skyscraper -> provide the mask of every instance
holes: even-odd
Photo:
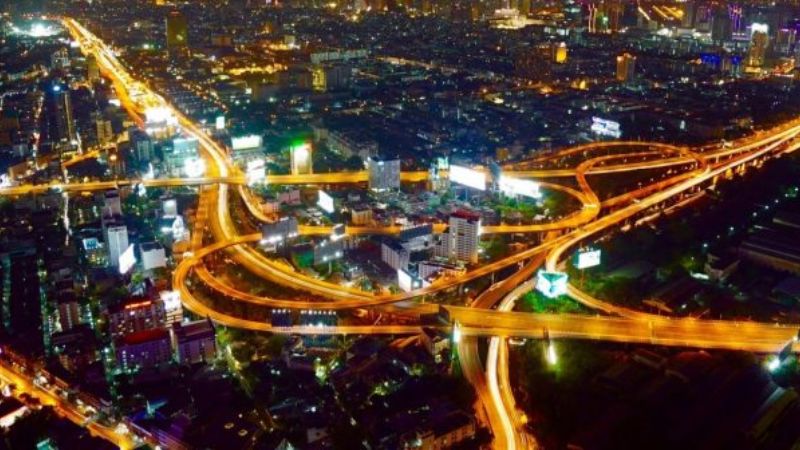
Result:
[[[712,19],[712,25],[711,34],[712,40],[716,43],[720,43],[732,40],[733,25],[732,21],[726,9],[721,8],[716,10]]]
[[[312,161],[312,152],[311,145],[307,143],[302,143],[302,144],[294,146],[290,148],[290,153],[291,173],[294,175],[313,174]]]
[[[47,94],[47,140],[54,144],[65,143],[69,143],[77,139],[70,94],[68,89],[56,83]]]
[[[383,191],[391,189],[396,189],[400,187],[400,159],[387,160],[376,157],[370,157],[367,161],[369,176],[369,188],[376,191]]]
[[[100,80],[100,75],[98,63],[96,57],[93,55],[88,55],[86,59],[87,71],[87,80],[91,83]]]
[[[633,79],[635,72],[635,67],[636,57],[626,52],[621,55],[617,56],[616,63],[616,80],[625,83],[629,82]]]
[[[751,35],[750,46],[748,53],[746,66],[752,68],[761,68],[764,64],[767,47],[769,43],[768,30],[768,24],[754,23],[751,26]]]
[[[106,228],[106,244],[108,252],[110,266],[115,267],[119,267],[119,259],[122,253],[126,251],[129,245],[127,227],[123,224],[109,224]]]
[[[448,239],[449,241],[448,250],[450,258],[471,263],[477,263],[478,259],[478,250],[479,236],[481,225],[481,220],[479,215],[468,211],[458,211],[450,215],[449,220]]]
[[[188,28],[186,19],[179,11],[171,11],[166,19],[166,24],[167,46],[170,49],[175,49],[184,47],[188,45]]]

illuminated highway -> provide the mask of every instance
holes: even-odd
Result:
[[[139,445],[124,430],[104,426],[90,419],[74,405],[66,400],[50,389],[36,384],[27,376],[15,369],[3,361],[0,365],[0,379],[15,386],[15,395],[26,394],[38,399],[42,405],[51,406],[61,416],[80,426],[88,429],[93,436],[99,437],[125,450],[135,448]]]
[[[253,247],[261,238],[260,233],[240,236],[231,218],[229,208],[229,185],[239,185],[238,191],[251,214],[261,221],[271,220],[258,212],[257,200],[243,188],[244,176],[229,160],[225,149],[206,135],[198,126],[130,75],[109,48],[73,20],[64,21],[84,51],[94,53],[104,74],[111,79],[126,110],[139,115],[149,107],[169,107],[186,133],[197,138],[208,168],[207,178],[103,182],[7,187],[0,194],[21,195],[52,190],[66,192],[108,188],[139,183],[150,186],[208,185],[201,189],[197,225],[193,233],[192,251],[173,272],[173,284],[187,309],[227,326],[279,333],[304,334],[417,334],[418,326],[373,325],[275,328],[265,321],[237,317],[212,309],[191,291],[197,281],[231,300],[272,308],[306,308],[351,309],[405,302],[448,289],[517,264],[527,264],[510,278],[481,295],[472,307],[445,307],[452,321],[458,323],[464,337],[458,348],[465,374],[474,384],[499,448],[536,448],[535,440],[526,436],[510,390],[504,336],[567,338],[765,352],[774,352],[797,337],[797,326],[758,323],[665,318],[630,310],[593,298],[571,286],[569,294],[588,306],[622,317],[529,314],[510,311],[517,296],[531,288],[526,283],[545,257],[547,269],[557,270],[566,252],[607,230],[624,225],[628,219],[660,207],[662,203],[709,184],[728,171],[764,157],[796,149],[800,122],[794,121],[725,146],[711,146],[692,149],[656,143],[634,142],[593,143],[564,150],[555,154],[509,166],[522,176],[541,178],[574,177],[579,189],[543,183],[543,188],[559,189],[575,197],[581,206],[574,213],[554,222],[529,225],[484,226],[484,233],[515,233],[560,230],[543,244],[474,268],[461,277],[443,280],[425,288],[402,294],[370,293],[306,276],[287,264],[271,259]],[[261,278],[322,297],[320,301],[268,298],[245,293],[223,283],[207,270],[202,259],[224,250],[238,263]],[[688,171],[601,203],[586,176],[681,166],[691,165]],[[366,172],[305,175],[270,175],[266,182],[274,184],[325,184],[366,182]],[[475,337],[492,337],[485,375],[481,367]],[[397,227],[350,227],[348,234],[385,234],[400,231]],[[547,168],[555,159],[582,155],[583,161],[574,168]],[[426,181],[428,172],[409,172],[402,175],[405,182]],[[303,227],[302,234],[319,235],[331,232],[328,227]],[[595,155],[598,151],[618,149],[631,153]],[[204,230],[207,226],[214,243],[204,243]],[[620,209],[604,212],[610,205]],[[439,233],[445,225],[436,224]],[[497,310],[488,309],[500,303]]]

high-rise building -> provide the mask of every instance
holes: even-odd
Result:
[[[626,52],[621,55],[617,56],[616,63],[616,80],[622,82],[626,83],[633,80],[635,73],[635,67],[636,57]]]
[[[91,83],[95,82],[100,80],[100,75],[99,66],[96,57],[93,55],[89,55],[86,60],[87,70],[87,80]]]
[[[121,200],[119,195],[119,191],[115,190],[109,190],[104,193],[103,217],[107,217],[111,218],[122,215]]]
[[[697,3],[694,1],[689,1],[684,3],[683,7],[682,28],[694,28],[697,11]]]
[[[128,248],[129,244],[127,227],[123,224],[118,224],[108,224],[106,227],[106,231],[105,235],[109,261],[109,265],[113,267],[119,267],[119,261],[120,257]]]
[[[312,148],[310,144],[306,143],[301,143],[303,144],[296,145],[290,148],[290,153],[291,173],[294,175],[301,175],[313,173],[312,158]]]
[[[751,37],[746,66],[752,68],[759,68],[763,66],[765,61],[766,53],[769,42],[768,29],[768,24],[754,23],[751,26]]]
[[[164,148],[164,160],[168,171],[175,176],[188,176],[192,177],[202,175],[202,173],[195,173],[194,163],[201,164],[199,152],[199,141],[195,138],[175,138],[172,142],[172,146]]]
[[[130,334],[162,327],[166,324],[166,311],[164,302],[160,299],[131,298],[110,308],[108,314],[109,331],[113,337],[119,337]]]
[[[448,238],[449,242],[448,249],[450,258],[471,263],[477,263],[478,259],[478,251],[479,237],[481,225],[481,219],[479,215],[468,211],[458,211],[450,215],[449,219]]]
[[[108,143],[112,141],[114,137],[111,121],[106,119],[102,117],[98,117],[95,121],[96,127],[97,140],[99,144],[104,144]]]
[[[377,157],[369,157],[367,162],[369,177],[368,181],[370,189],[376,191],[385,191],[391,189],[396,189],[400,188],[400,159],[394,159],[390,160]]]
[[[155,153],[155,149],[154,142],[147,133],[137,128],[130,128],[128,132],[132,154],[140,165],[150,162],[152,160]]]
[[[80,312],[80,308],[74,292],[62,294],[57,300],[58,320],[62,331],[67,331],[82,323]]]
[[[552,45],[553,61],[558,64],[566,63],[568,55],[568,50],[567,46],[565,42],[558,43],[553,43]]]
[[[720,9],[716,10],[712,19],[711,32],[712,40],[716,43],[723,43],[732,39],[733,27],[732,21],[726,9]]]
[[[777,31],[774,46],[776,52],[782,55],[789,55],[795,46],[797,34],[796,28],[784,28]]]
[[[0,291],[0,316],[5,334],[32,352],[37,353],[43,350],[42,327],[42,314],[40,284],[36,248],[32,243],[18,243],[5,245],[0,252],[0,281],[3,287]]]
[[[66,143],[68,144],[77,139],[70,94],[69,90],[59,84],[55,84],[50,90],[47,95],[47,140],[53,144]]]
[[[179,11],[172,11],[167,15],[166,22],[167,47],[170,49],[175,49],[185,47],[188,45],[188,28],[186,18]]]

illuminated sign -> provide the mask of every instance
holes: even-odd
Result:
[[[169,108],[165,107],[150,107],[145,110],[145,119],[146,123],[151,124],[160,124],[164,123],[171,124],[177,124],[177,120]]]
[[[576,253],[574,261],[574,266],[579,269],[584,269],[588,268],[595,267],[601,264],[601,249],[588,249]]]
[[[557,272],[539,271],[537,274],[536,289],[548,298],[556,298],[567,293],[568,279],[567,273]]]
[[[119,262],[119,272],[124,275],[132,269],[136,262],[136,258],[134,252],[134,246],[132,243],[119,257],[118,264]]]
[[[143,301],[134,303],[130,303],[124,306],[125,311],[126,310],[130,310],[143,308],[148,307],[152,305],[152,301],[148,300]]]
[[[173,153],[176,155],[197,155],[198,151],[199,141],[195,138],[177,138],[173,140]]]
[[[166,312],[171,312],[182,308],[181,302],[180,295],[178,291],[161,291],[159,294],[165,308]]]
[[[593,117],[592,120],[591,130],[595,133],[605,136],[609,136],[615,138],[619,138],[621,134],[620,124],[617,122],[597,117]]]
[[[266,179],[266,174],[265,163],[263,159],[255,159],[247,162],[246,169],[246,176],[247,184],[251,186],[255,184],[264,182]]]
[[[498,182],[499,189],[508,196],[523,196],[533,198],[541,198],[541,193],[539,188],[539,184],[533,181],[514,178],[503,175],[501,175]]]
[[[186,176],[192,178],[198,178],[202,176],[205,172],[206,168],[205,163],[202,159],[198,158],[189,158],[184,161],[184,167],[183,169]]]
[[[333,197],[328,194],[322,190],[320,190],[317,204],[323,210],[330,214],[334,213],[335,209]]]
[[[292,174],[298,175],[299,174],[307,174],[312,172],[311,155],[311,145],[308,143],[301,143],[290,148],[291,170]]]
[[[398,282],[398,286],[405,292],[409,292],[422,287],[422,281],[418,278],[414,277],[409,273],[402,269],[397,269]]]
[[[758,32],[766,34],[770,33],[769,32],[769,28],[768,24],[764,23],[755,23],[755,22],[751,24],[751,36]]]
[[[177,200],[173,198],[163,200],[163,215],[168,218],[177,216]]]
[[[223,116],[218,116],[215,121],[215,126],[216,130],[220,131],[225,129],[226,128],[226,124],[225,117]]]
[[[245,135],[247,136],[236,137],[232,138],[232,148],[234,151],[238,150],[257,149],[261,149],[263,141],[262,136],[258,135]]]
[[[449,181],[482,191],[486,189],[486,176],[483,172],[461,166],[451,165],[449,169]]]

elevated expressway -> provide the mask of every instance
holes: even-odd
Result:
[[[243,188],[244,176],[228,159],[226,150],[142,83],[133,80],[108,47],[74,21],[64,21],[85,52],[95,54],[104,74],[112,79],[124,106],[134,115],[153,105],[171,108],[185,132],[197,138],[209,168],[209,176],[201,179],[146,180],[141,183],[172,183],[176,186],[202,185],[191,254],[174,271],[173,286],[180,294],[186,308],[227,326],[278,333],[309,334],[405,334],[418,332],[418,326],[397,325],[275,328],[265,321],[234,316],[211,308],[191,291],[194,280],[234,301],[267,307],[344,309],[404,303],[410,311],[431,310],[431,306],[413,303],[418,299],[517,264],[523,265],[512,277],[484,293],[472,307],[445,307],[443,313],[458,325],[466,343],[459,346],[466,360],[467,376],[478,385],[479,396],[488,391],[490,396],[481,399],[486,408],[499,448],[535,448],[535,441],[518,435],[522,427],[515,412],[509,385],[505,345],[498,337],[512,336],[564,338],[772,352],[797,339],[797,325],[664,318],[623,308],[593,298],[571,286],[569,293],[581,302],[616,317],[530,314],[510,312],[515,297],[531,287],[525,283],[544,261],[549,269],[558,269],[563,255],[577,245],[665,202],[709,184],[735,168],[796,149],[800,123],[796,120],[727,145],[698,147],[693,149],[657,143],[621,142],[586,144],[507,168],[521,177],[550,178],[575,178],[578,190],[562,185],[560,189],[578,199],[583,208],[556,222],[529,225],[484,227],[486,233],[554,232],[541,245],[471,270],[463,276],[404,294],[373,294],[313,279],[269,258],[249,245],[261,239],[259,234],[239,236],[228,210],[229,185],[236,185],[249,212],[259,220],[271,220],[260,213],[256,200]],[[321,302],[266,298],[242,292],[216,279],[202,263],[205,257],[222,250],[259,277],[325,298]],[[688,166],[688,171],[601,202],[586,176]],[[365,171],[343,174],[318,174],[311,176],[273,175],[267,181],[274,184],[311,184],[360,183],[366,181]],[[482,385],[474,376],[474,367],[480,364],[473,337],[491,337],[487,372]],[[352,228],[347,229],[350,234],[381,234],[398,232],[396,228]],[[20,195],[54,187],[19,186],[1,191],[5,195]],[[64,185],[56,189],[76,191],[117,187],[100,184]],[[557,167],[563,159],[583,155],[583,161],[575,167]],[[402,174],[405,181],[420,182],[428,175],[422,171]],[[329,233],[328,228],[306,227],[301,231],[309,236]],[[205,246],[208,231],[214,242]],[[498,310],[486,309],[501,300]]]
[[[719,149],[703,148],[701,153],[694,153],[690,149],[657,143],[629,142],[605,142],[574,147],[551,155],[549,159],[618,148],[642,150],[634,153],[609,154],[587,159],[577,167],[558,172],[558,176],[573,173],[581,189],[576,193],[584,207],[561,221],[534,225],[485,227],[485,232],[527,232],[557,230],[568,230],[564,234],[541,245],[467,272],[463,277],[404,294],[378,295],[315,280],[281,266],[280,270],[275,271],[276,264],[270,260],[269,275],[295,288],[300,287],[323,297],[332,296],[331,302],[280,303],[280,308],[290,304],[297,308],[315,307],[344,309],[406,301],[455,286],[527,260],[545,251],[556,249],[548,259],[548,267],[554,257],[583,240],[673,197],[708,182],[728,170],[774,152],[793,139],[800,131],[800,122],[794,121],[773,132],[763,133],[736,143],[732,147]],[[139,103],[132,101],[125,105],[140,115],[143,108],[154,105],[171,108],[186,133],[198,139],[209,163],[209,178],[197,179],[196,184],[209,184],[201,193],[201,203],[209,202],[209,222],[216,244],[198,248],[175,270],[174,284],[188,300],[192,296],[185,284],[189,272],[207,255],[222,249],[234,249],[237,257],[242,258],[241,250],[249,248],[242,244],[258,242],[258,234],[238,236],[228,212],[228,184],[243,184],[243,175],[228,159],[225,149],[211,139],[191,121],[140,82],[133,81],[111,50],[75,21],[68,19],[64,22],[85,50],[97,55],[104,73],[114,81],[119,91],[125,91],[131,83],[135,88],[135,95],[123,95],[128,99],[148,99]],[[691,175],[678,175],[682,180],[603,216],[598,215],[601,205],[586,178],[588,174],[647,169],[664,166],[666,160],[667,166],[695,162]],[[350,174],[317,174],[315,182],[360,182],[366,179],[364,171]],[[662,153],[666,158],[652,162],[604,165],[607,160],[639,156],[650,152]],[[250,269],[270,259],[250,248],[245,266]],[[284,182],[309,184],[307,176],[285,176]],[[350,229],[353,233],[393,232],[397,229]],[[422,181],[426,175],[421,171],[405,175],[407,181]],[[327,229],[307,228],[303,232],[310,234],[326,233]],[[245,296],[241,300],[260,302],[270,300]],[[232,288],[225,295],[239,296]],[[284,272],[287,278],[276,277],[276,272]],[[179,186],[186,180],[169,180]],[[352,301],[344,306],[335,306],[342,301]],[[465,331],[474,324],[464,322]],[[705,164],[708,160],[720,161],[715,164]],[[546,176],[544,168],[536,176]],[[630,195],[626,201],[635,199]]]

